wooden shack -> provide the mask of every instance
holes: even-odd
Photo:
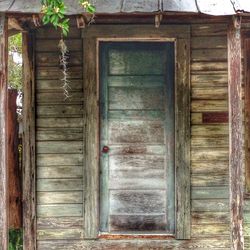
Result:
[[[79,20],[86,20],[85,15],[77,6],[77,1],[66,1],[71,22],[70,32],[66,40],[69,50],[68,73],[70,89],[70,97],[66,99],[63,93],[58,45],[61,34],[52,27],[41,25],[39,0],[29,0],[15,1],[5,0],[0,2],[0,125],[0,233],[1,249],[7,250],[8,207],[6,200],[8,189],[6,164],[6,93],[7,89],[6,64],[6,38],[18,29],[23,33],[24,80],[23,197],[24,249],[28,250],[133,249],[196,249],[207,250],[250,249],[250,124],[250,6],[247,1],[213,0],[206,1],[198,0],[174,1],[160,0],[149,1],[135,0],[93,1],[96,6],[95,24],[79,26]]]

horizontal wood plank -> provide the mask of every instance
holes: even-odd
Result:
[[[198,238],[199,237],[203,238],[208,237],[212,237],[218,235],[222,236],[224,235],[229,236],[230,230],[230,225],[228,224],[210,224],[212,225],[207,224],[203,224],[201,225],[192,225],[191,229],[194,236]]]
[[[207,36],[226,36],[227,32],[227,25],[224,23],[212,23],[214,24],[208,23],[204,23],[206,24],[192,24],[191,29],[191,33],[192,37],[198,36],[196,37]]]
[[[75,250],[82,249],[86,249],[91,246],[94,249],[111,250],[142,249],[146,249],[150,247],[153,249],[178,249],[182,250],[189,249],[197,249],[229,250],[230,246],[229,236],[227,237],[214,236],[213,238],[203,238],[188,240],[135,240],[102,240],[87,242],[89,241],[71,241],[67,240],[57,241],[53,240],[49,241],[38,241],[38,249],[55,250],[68,250],[70,249]]]
[[[75,191],[73,192],[37,192],[37,204],[78,204],[83,203],[83,192],[79,191]]]
[[[52,27],[46,26],[42,26],[44,27],[38,27],[40,28],[36,30],[36,38],[39,39],[55,39],[54,43],[58,42],[61,37],[61,32],[58,30],[56,30]],[[70,27],[70,29],[67,37],[68,39],[72,39],[76,38],[81,39],[81,34],[80,30],[76,27]]]
[[[155,155],[163,155],[165,152],[165,146],[163,145],[152,145],[144,144],[146,145],[141,144],[139,145],[135,143],[133,144],[114,145],[110,146],[110,150],[109,154],[110,156],[115,155],[137,155],[141,155],[143,154],[148,155],[146,154]]]
[[[226,71],[227,69],[227,62],[195,62],[191,63],[191,71],[208,71],[215,71],[213,70],[220,71]]]
[[[215,187],[209,186],[205,186],[197,187],[193,186],[192,189],[191,194],[191,198],[194,199],[225,199],[229,198],[229,188],[226,186],[213,186]]]
[[[227,124],[228,122],[228,112],[200,112],[196,113],[192,113],[191,116],[191,120],[192,124],[196,125],[201,124]]]
[[[37,128],[36,135],[36,140],[39,141],[78,141],[76,140],[82,141],[83,139],[83,129],[81,128]]]
[[[121,121],[113,120],[109,122],[109,143],[113,144],[126,143],[141,143],[160,144],[164,144],[164,131],[163,122],[161,121]]]
[[[211,87],[193,87],[192,89],[191,96],[193,100],[206,100],[204,99],[213,100],[226,100],[228,96],[228,90],[226,86],[224,87],[215,87],[209,86]]]
[[[37,205],[37,216],[42,218],[47,217],[70,217],[68,216],[74,217],[78,217],[83,216],[83,204],[52,204],[50,205]]]
[[[193,49],[191,55],[191,59],[193,62],[197,62],[201,61],[204,62],[208,61],[209,62],[216,62],[226,61],[227,59],[227,50],[225,49]]]
[[[66,118],[60,117],[62,118],[40,118],[36,119],[36,123],[38,128],[82,128],[83,126],[83,119],[81,118]]]
[[[192,87],[210,87],[210,88],[214,87],[218,87],[222,86],[226,87],[228,84],[228,77],[227,73],[223,73],[219,72],[216,74],[209,74],[208,72],[205,74],[200,74],[200,72],[195,72],[197,73],[191,74],[191,83]]]
[[[59,49],[58,46],[59,40],[40,39],[39,39],[36,40],[36,45],[35,47],[37,52],[54,52],[58,51],[59,53]],[[66,41],[65,42],[70,52],[77,51],[81,51],[82,49],[82,40],[80,39],[66,39]]]
[[[217,161],[215,160],[222,161],[227,161],[229,158],[229,149],[227,148],[209,148],[199,149],[195,148],[191,150],[191,160],[194,161]]]
[[[194,225],[198,225],[202,226],[204,224],[217,224],[215,225],[222,224],[229,224],[230,220],[230,217],[229,212],[192,212],[192,224]]]
[[[212,148],[225,148],[229,146],[229,140],[227,136],[221,136],[215,137],[209,136],[211,137],[205,137],[205,135],[203,136],[193,136],[191,139],[191,145],[194,151],[196,147],[197,148],[203,148],[203,147],[207,148],[211,147]]]
[[[83,106],[81,105],[71,105],[69,104],[65,105],[61,104],[63,105],[45,105],[47,106],[38,105],[36,111],[38,117],[40,118],[47,117],[51,117],[55,118],[62,117],[66,118],[67,117],[83,117]]]
[[[60,240],[58,239],[66,240],[79,239],[83,239],[83,233],[84,235],[83,229],[38,229],[37,232],[37,239],[40,240]]]
[[[38,218],[37,221],[37,228],[40,229],[48,229],[71,228],[83,228],[84,223],[83,218],[84,217],[50,217],[48,218]]]
[[[36,97],[36,101],[38,105],[50,105],[55,104],[53,105],[61,104],[65,105],[70,104],[68,105],[77,104],[83,104],[83,93],[81,92],[71,92],[69,89],[69,97],[66,98],[66,97],[62,88],[60,91],[56,92],[37,92]]]
[[[80,179],[65,179],[59,178],[61,179],[37,179],[37,191],[45,191],[43,192],[53,191],[57,192],[58,191],[82,191],[83,189],[83,182],[82,178]]]
[[[122,110],[126,109],[133,110],[146,109],[155,110],[164,109],[164,101],[163,88],[159,87],[160,88],[144,89],[142,90],[138,88],[125,88],[111,87],[109,90],[109,109],[115,110],[118,109]]]
[[[226,100],[193,100],[191,104],[191,111],[194,112],[213,112],[217,111],[224,112],[228,111],[228,101]]]
[[[199,174],[193,174],[191,178],[191,183],[193,187],[198,187],[215,186],[228,186],[229,178],[229,174],[221,175],[223,174],[219,175],[216,173],[212,174],[205,174],[207,175]],[[227,196],[226,198],[228,198]]]
[[[36,79],[43,80],[58,80],[63,78],[63,73],[61,69],[59,64],[57,65],[52,66],[54,67],[37,67]],[[82,67],[76,66],[71,66],[73,67],[68,67],[67,71],[68,77],[68,79],[81,79],[82,77]]]
[[[122,190],[116,191],[112,190],[110,193],[110,214],[153,214],[151,213],[164,214],[165,212],[166,194],[164,190],[160,191],[160,190],[155,191],[147,190],[143,191],[143,190],[130,191],[126,190]]]
[[[79,178],[83,177],[83,170],[82,166],[52,166],[47,167],[38,167],[37,170],[37,178]]]
[[[227,37],[225,36],[216,36],[212,37],[208,36],[203,36],[205,37],[193,37],[191,40],[191,48],[194,49],[202,49],[219,48],[227,48]]]
[[[82,153],[83,151],[83,142],[79,141],[41,141],[36,143],[36,150],[38,154],[50,153],[76,153],[74,154]]]
[[[62,82],[60,79],[55,79],[53,80],[49,79],[45,80],[47,79],[43,80],[37,80],[36,83],[36,90],[39,91],[50,91],[59,92],[59,94],[62,90],[63,83]],[[83,87],[82,79],[71,79],[70,81],[70,85],[71,91],[77,91],[75,90],[82,91]]]
[[[203,200],[192,200],[192,212],[229,212],[229,200],[227,199],[216,199],[212,200],[210,199],[206,200],[202,199]]]
[[[37,53],[36,60],[36,64],[38,67],[57,66],[57,65],[60,66],[60,54],[57,50],[55,53],[49,52],[41,52]],[[67,55],[67,63],[68,67],[75,66],[81,66],[82,64],[82,53],[80,52],[72,52]]]
[[[37,166],[61,166],[59,165],[63,166],[72,165],[79,166],[83,164],[83,154],[38,154],[37,157]]]
[[[213,136],[224,135],[228,135],[229,131],[229,129],[228,125],[195,125],[191,127],[191,132],[192,136],[207,136],[205,135]]]
[[[192,161],[191,166],[192,173],[197,174],[206,174],[211,173],[224,174],[228,173],[229,165],[229,161],[220,161],[216,160],[214,161],[206,161],[202,162],[196,161]]]

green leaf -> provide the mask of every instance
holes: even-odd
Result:
[[[96,10],[95,6],[91,5],[89,5],[86,10],[87,10],[87,12],[91,13],[89,14],[94,14]]]

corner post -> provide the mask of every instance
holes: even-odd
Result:
[[[7,83],[7,45],[8,47],[7,38],[7,20],[4,13],[0,13],[0,249],[4,250],[8,249],[8,202],[7,179],[7,88],[8,90]]]
[[[23,32],[23,64],[24,68],[23,81],[23,90],[24,94],[23,99],[23,125],[24,129],[23,140],[23,216],[24,238],[24,250],[36,250],[36,192],[35,151],[35,96],[34,61],[34,55],[33,51],[34,47],[34,34],[30,32]]]
[[[243,221],[243,133],[242,135],[243,127],[243,118],[241,100],[242,99],[241,86],[241,17],[234,15],[228,26],[228,70],[229,110],[229,184],[230,202],[229,209],[230,207],[231,230],[230,237],[231,235],[231,249],[244,250]]]

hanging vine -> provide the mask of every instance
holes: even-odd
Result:
[[[44,25],[48,24],[52,24],[55,28],[60,30],[61,34],[61,39],[58,46],[60,50],[61,55],[60,56],[60,65],[62,69],[62,73],[63,75],[62,79],[63,85],[62,87],[64,91],[65,98],[69,98],[69,91],[70,87],[69,85],[67,68],[68,56],[68,49],[66,44],[63,38],[68,35],[70,26],[69,23],[70,19],[65,16],[67,6],[65,6],[64,0],[41,0],[42,6],[41,13],[42,11],[43,17],[42,21]],[[79,0],[79,3],[83,8],[85,12],[92,14],[92,21],[94,16],[95,11],[95,7],[87,0]]]

